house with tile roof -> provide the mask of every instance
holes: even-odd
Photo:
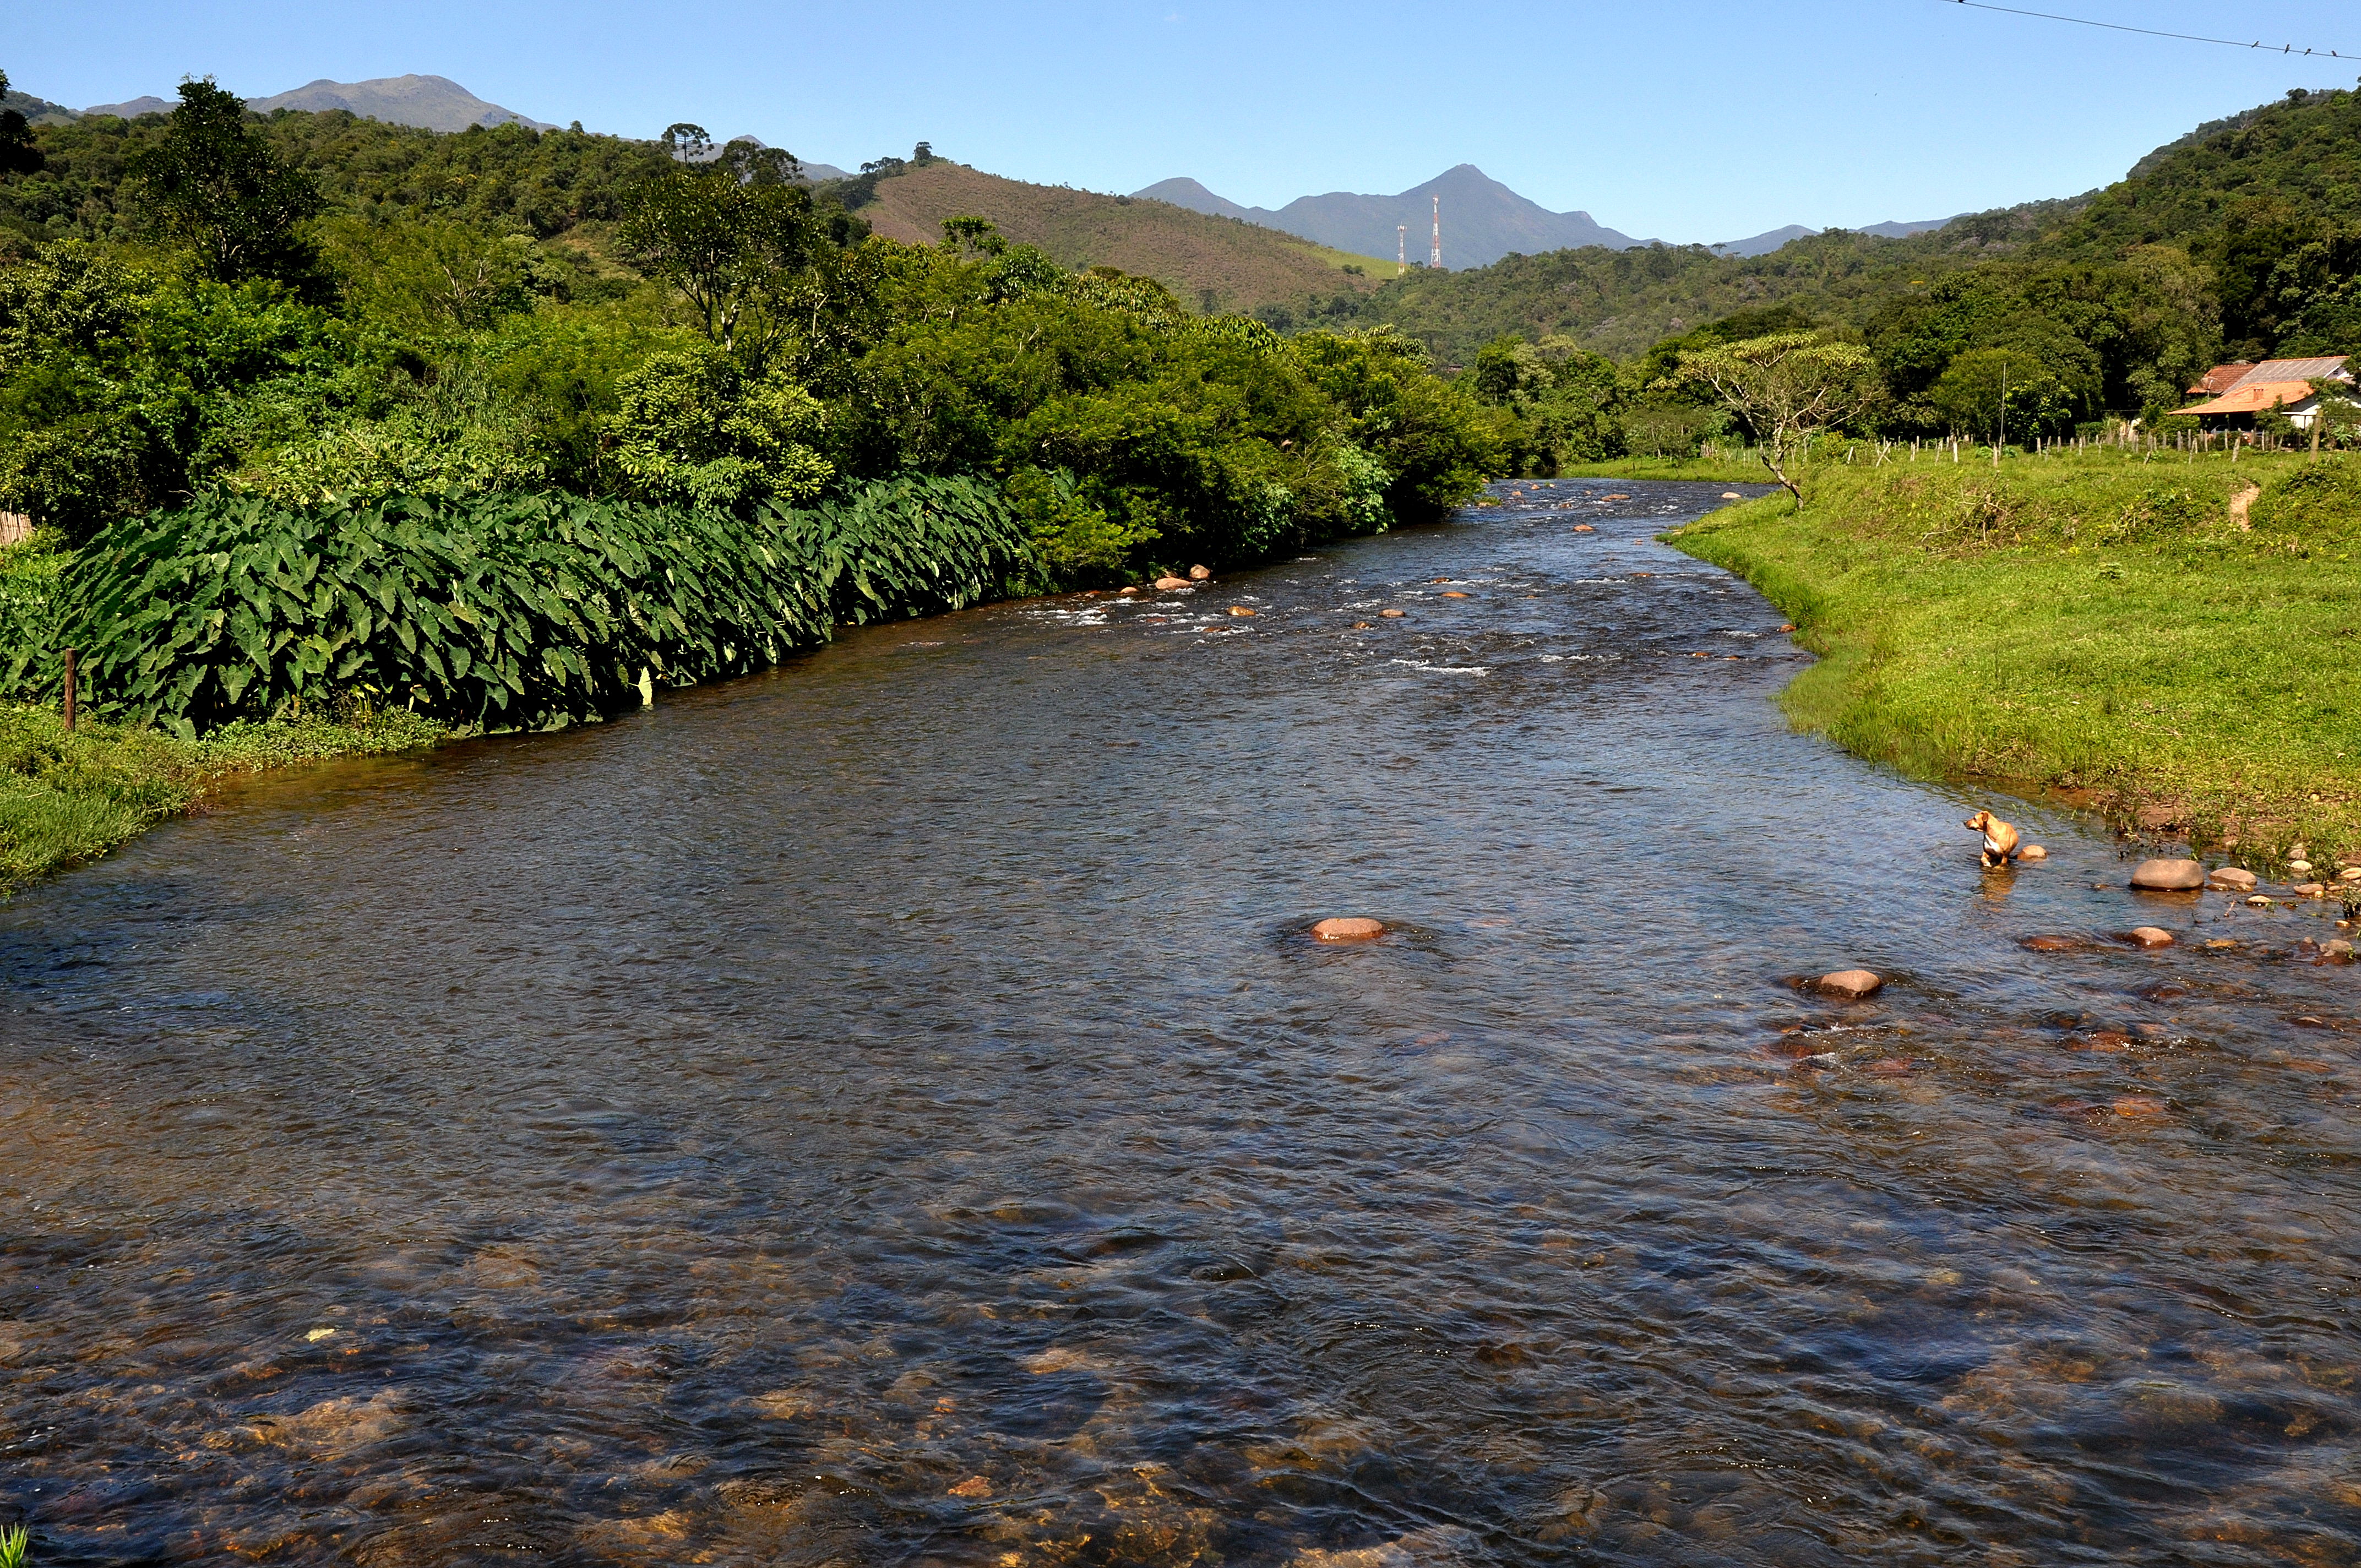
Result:
[[[2253,416],[2275,411],[2283,414],[2299,429],[2308,429],[2318,415],[2320,395],[2312,384],[2320,379],[2351,385],[2354,379],[2345,356],[2266,361],[2247,367],[2216,366],[2191,391],[2213,391],[2212,398],[2177,411],[2204,419],[2220,419],[2225,426],[2252,422]],[[2215,385],[2227,372],[2244,371],[2224,388]]]

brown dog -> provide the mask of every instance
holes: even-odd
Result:
[[[1983,836],[1982,864],[1988,869],[2010,865],[2019,853],[2020,835],[2015,827],[1995,817],[1987,810],[1981,810],[1963,822],[1964,827],[1981,831]]]

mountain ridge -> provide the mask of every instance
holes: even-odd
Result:
[[[439,75],[413,74],[347,82],[321,78],[282,93],[244,99],[248,108],[264,115],[281,108],[317,113],[341,110],[367,119],[443,132],[456,132],[477,126],[519,125],[536,130],[552,130],[559,127],[482,99],[459,83]],[[114,115],[128,119],[149,114],[170,113],[176,102],[150,94],[117,103],[93,105],[79,112],[62,111],[71,117]]]
[[[1279,230],[1334,249],[1379,258],[1395,247],[1401,259],[1423,261],[1429,253],[1435,199],[1441,198],[1445,268],[1482,267],[1510,254],[1525,254],[1596,245],[1624,250],[1650,243],[1600,225],[1587,212],[1553,213],[1487,175],[1472,163],[1462,163],[1419,185],[1391,195],[1335,192],[1298,198],[1279,210],[1247,207],[1221,197],[1193,179],[1175,176],[1132,193],[1136,196]]]
[[[1067,267],[1106,265],[1163,282],[1190,305],[1208,312],[1289,307],[1316,296],[1365,294],[1393,271],[1392,264],[1374,257],[1346,254],[1278,230],[1152,199],[1100,193],[1008,180],[939,157],[923,164],[909,164],[875,181],[855,212],[884,237],[913,244],[939,243],[942,219],[964,214],[987,218],[1007,240],[1036,246]]]

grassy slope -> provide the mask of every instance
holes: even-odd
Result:
[[[60,868],[99,857],[159,821],[198,808],[213,787],[228,775],[325,758],[406,750],[445,739],[444,729],[399,712],[357,726],[316,719],[229,727],[196,744],[187,744],[156,732],[107,725],[83,724],[69,734],[56,713],[41,708],[0,704],[0,892]]]
[[[2251,532],[2230,521],[2230,499],[2255,480],[2278,485],[2304,466],[2301,458],[2142,462],[2111,453],[2086,457],[2013,458],[2004,468],[1934,462],[1874,468],[1817,467],[1801,514],[1783,496],[1730,508],[1668,536],[1681,550],[1741,573],[1800,624],[1799,641],[1824,656],[1782,696],[1793,721],[1913,773],[1989,779],[2019,787],[2079,790],[2126,817],[2143,806],[2210,837],[2239,831],[2249,843],[2306,839],[2315,850],[2361,842],[2361,711],[2343,699],[2361,672],[2361,500],[2345,517],[2297,516],[2271,492],[2257,502]]]
[[[1162,280],[1192,306],[1201,305],[1209,288],[1218,310],[1249,310],[1263,304],[1369,289],[1396,270],[1393,261],[1349,256],[1265,228],[1161,203],[1009,181],[943,159],[878,181],[874,201],[858,210],[879,235],[908,243],[939,242],[942,218],[973,214],[990,219],[1011,240],[1037,246],[1067,266],[1104,265]],[[1346,264],[1364,267],[1366,277],[1343,272]]]

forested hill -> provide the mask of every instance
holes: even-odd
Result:
[[[669,167],[661,146],[578,131],[538,131],[516,124],[449,134],[363,119],[345,112],[282,112],[253,122],[256,133],[278,158],[311,178],[332,209],[360,216],[403,214],[522,228],[542,238],[619,216],[623,191]],[[42,169],[0,182],[0,247],[61,239],[115,241],[136,237],[138,210],[124,186],[128,160],[164,138],[169,121],[161,115],[128,120],[104,115],[41,126]]]
[[[1308,316],[1329,323],[1393,323],[1446,361],[1462,362],[1497,334],[1563,335],[1596,352],[1628,358],[1655,341],[1734,311],[1791,302],[1822,317],[1865,327],[1882,312],[1944,277],[1989,263],[2119,265],[2138,247],[2169,247],[2207,273],[2220,313],[2223,354],[2361,350],[2361,303],[2353,288],[2361,272],[2361,94],[2302,93],[2202,126],[2143,158],[2122,181],[2083,197],[2040,202],[1960,219],[1939,230],[1894,240],[1831,231],[1758,258],[1716,258],[1697,247],[1615,252],[1594,247],[1506,259],[1487,269],[1440,274],[1419,271],[1386,285],[1372,300],[1311,301]]]
[[[2059,203],[2040,203],[1958,220],[1943,230],[1895,240],[1838,230],[1794,242],[1760,257],[1717,256],[1703,247],[1655,246],[1622,250],[1594,247],[1506,258],[1487,268],[1455,273],[1414,269],[1369,299],[1334,298],[1307,305],[1303,320],[1329,324],[1387,323],[1422,341],[1443,363],[1466,363],[1479,345],[1505,333],[1532,337],[1563,335],[1598,354],[1620,359],[1635,357],[1659,340],[1739,311],[1795,301],[1817,313],[1852,320],[1900,289],[2026,249]]]
[[[917,245],[940,240],[944,218],[971,215],[987,218],[1011,241],[1036,246],[1069,268],[1110,266],[1164,283],[1191,305],[1207,313],[1246,310],[1315,295],[1366,293],[1395,270],[1395,263],[1331,249],[1276,230],[1154,200],[1045,186],[1000,178],[946,159],[904,163],[888,160],[886,176],[848,182],[852,209],[884,236]]]

